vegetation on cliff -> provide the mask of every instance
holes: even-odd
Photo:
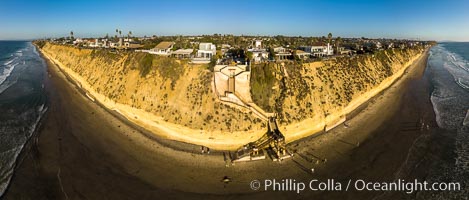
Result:
[[[421,47],[401,49],[391,49],[375,52],[377,53],[366,55],[359,55],[352,57],[339,57],[324,61],[311,63],[289,62],[285,63],[283,68],[281,64],[272,63],[256,65],[252,66],[251,88],[253,96],[253,101],[265,110],[278,113],[279,119],[282,124],[289,124],[293,122],[297,122],[307,118],[323,118],[336,111],[342,109],[350,103],[353,99],[375,87],[385,79],[404,67],[409,60],[423,51]]]

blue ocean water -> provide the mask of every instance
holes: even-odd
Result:
[[[435,74],[433,77],[433,82],[435,86],[435,89],[432,96],[432,100],[437,116],[438,125],[443,128],[450,129],[457,129],[462,127],[467,112],[469,108],[469,43],[443,43],[436,46],[430,51],[429,64]]]
[[[0,198],[6,190],[15,168],[18,161],[18,157],[27,141],[31,138],[41,118],[47,109],[46,104],[47,100],[43,85],[46,64],[40,56],[31,42],[21,41],[0,41]]]
[[[463,189],[462,191],[451,193],[443,199],[463,199],[469,196],[469,108],[469,43],[441,43],[431,49],[428,61],[428,69],[432,73],[431,80],[434,89],[431,96],[431,99],[436,116],[436,120],[439,127],[448,130],[452,133],[455,133],[452,152],[454,152],[454,163],[449,163],[449,170],[443,174],[445,180],[450,180],[462,183]]]

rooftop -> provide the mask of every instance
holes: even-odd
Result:
[[[164,49],[171,48],[171,46],[175,44],[174,42],[164,41],[162,42],[160,42],[156,47],[155,45],[155,49]]]

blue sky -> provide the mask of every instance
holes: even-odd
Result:
[[[130,29],[136,36],[165,35],[192,35],[220,33],[224,34],[312,36],[323,36],[330,32],[335,36],[347,37],[396,38],[415,38],[437,40],[469,41],[469,0],[428,0],[424,1],[386,0],[364,0],[356,1],[334,0],[325,1],[317,0],[306,1],[294,0],[279,1],[243,0],[230,1],[186,0],[172,1],[114,0],[66,0],[62,1],[26,0],[0,0],[0,39],[28,39],[67,36],[72,29],[77,37],[91,37],[108,35],[114,35],[116,27],[127,33]]]

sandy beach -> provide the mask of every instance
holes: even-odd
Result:
[[[250,190],[249,183],[253,180],[292,178],[298,180],[308,180],[312,178],[344,180],[350,178],[356,178],[385,181],[401,177],[425,177],[425,171],[418,171],[414,161],[431,162],[424,157],[434,150],[427,148],[420,148],[417,154],[413,153],[416,143],[429,144],[432,140],[431,134],[443,131],[436,127],[435,118],[429,96],[431,88],[424,75],[427,56],[422,56],[404,72],[403,76],[389,88],[374,98],[353,118],[346,122],[347,126],[341,125],[326,134],[311,136],[289,144],[289,148],[296,152],[295,158],[278,163],[267,160],[226,166],[227,152],[213,151],[210,155],[200,154],[200,147],[171,141],[162,140],[158,142],[124,120],[119,119],[81,93],[76,87],[69,83],[64,75],[52,63],[48,62],[50,75],[45,84],[50,99],[49,110],[38,132],[28,145],[21,157],[21,161],[4,198],[9,199],[217,199],[253,199],[271,197],[278,199],[299,198],[295,192],[261,192]],[[401,193],[356,192],[314,192],[304,193],[302,197],[313,197],[321,199],[369,199],[377,196],[392,199]],[[227,184],[221,181],[226,175],[233,181]],[[420,129],[422,121],[430,128]],[[315,169],[314,175],[310,171],[311,167]]]

